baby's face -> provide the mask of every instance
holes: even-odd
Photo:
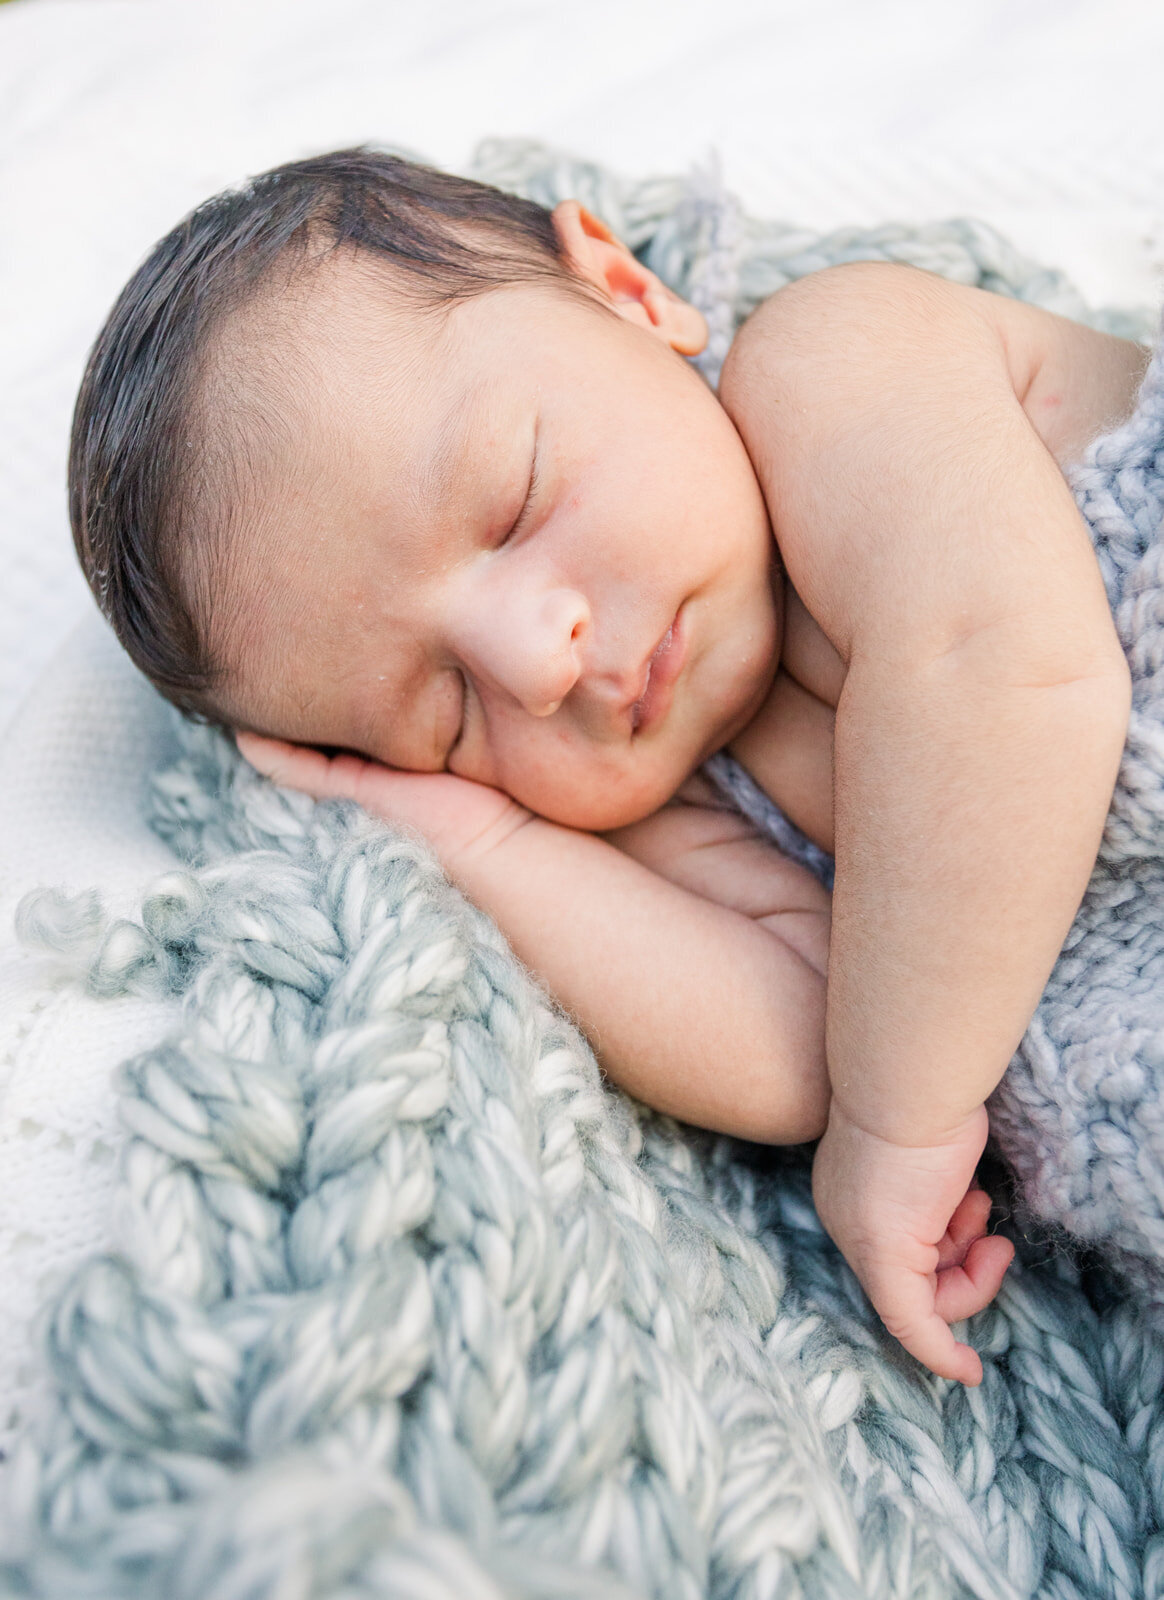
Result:
[[[348,748],[402,769],[452,773],[503,789],[544,817],[594,831],[620,825],[657,810],[699,763],[752,720],[772,683],[781,639],[774,548],[763,498],[740,438],[709,388],[657,330],[580,302],[550,284],[505,287],[459,305],[444,318],[418,318],[400,307],[375,268],[348,261],[327,266],[290,310],[263,324],[261,360],[275,370],[292,410],[254,471],[253,509],[234,536],[226,640],[232,671],[226,709],[236,724],[293,741]]]

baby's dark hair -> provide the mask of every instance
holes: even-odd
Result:
[[[324,256],[347,249],[386,262],[418,311],[437,311],[505,284],[551,279],[578,291],[583,286],[564,260],[548,209],[495,188],[371,149],[354,148],[286,164],[205,202],[159,242],[117,299],[90,356],[76,403],[69,456],[70,514],[76,550],[98,604],[134,663],[170,701],[191,716],[219,721],[223,666],[211,644],[213,529],[229,526],[232,473],[210,441],[213,424],[198,400],[209,353],[228,318]]]

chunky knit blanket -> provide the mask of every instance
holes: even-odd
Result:
[[[585,1043],[423,850],[347,806],[319,806],[261,781],[213,730],[183,728],[181,759],[156,780],[156,825],[187,865],[157,882],[134,920],[109,920],[95,900],[42,895],[24,908],[27,936],[64,955],[97,993],[185,994],[182,1027],[122,1071],[122,1112],[131,1133],[120,1182],[119,1253],[88,1262],[44,1314],[43,1342],[57,1397],[13,1468],[0,1579],[10,1594],[228,1600],[614,1600],[1115,1597],[1164,1594],[1163,1113],[1154,1071],[1164,1051],[1164,1003],[1152,1000],[1164,942],[1164,741],[1154,685],[1162,616],[1155,536],[1164,508],[1164,403],[1155,363],[1134,420],[1092,450],[1075,477],[1137,683],[1127,757],[1094,881],[1025,1043],[990,1106],[1001,1163],[991,1173],[1019,1253],[996,1302],[960,1331],[982,1354],[985,1382],[973,1392],[925,1373],[883,1330],[812,1210],[809,1150],[760,1148],[690,1129],[644,1109],[605,1084]],[[971,222],[814,237],[746,218],[711,176],[634,185],[524,145],[491,146],[479,157],[485,175],[546,200],[577,194],[710,316],[712,374],[740,317],[781,283],[833,260],[899,258],[1082,316],[1068,286]],[[722,762],[715,775],[793,851],[801,843]],[[1092,321],[1136,335],[1148,324],[1112,314]]]

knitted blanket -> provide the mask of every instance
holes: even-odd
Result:
[[[1134,422],[1092,450],[1076,481],[1138,684],[1127,757],[1097,873],[1031,1031],[991,1105],[993,1133],[1019,1179],[1008,1229],[1019,1251],[998,1299],[960,1332],[983,1356],[984,1383],[974,1392],[927,1374],[886,1335],[811,1207],[810,1150],[753,1147],[654,1115],[605,1084],[585,1043],[514,960],[497,931],[449,886],[423,847],[340,805],[319,806],[261,781],[212,730],[181,728],[182,757],[156,780],[156,826],[189,865],[158,882],[133,920],[108,920],[95,900],[41,896],[25,908],[27,934],[64,955],[97,993],[185,994],[182,1028],[122,1071],[122,1114],[132,1132],[120,1183],[119,1254],[89,1262],[45,1312],[43,1335],[58,1399],[14,1467],[1,1574],[11,1594],[228,1600],[770,1597],[1005,1600],[1158,1594],[1164,1590],[1164,1349],[1158,1317],[1162,1178],[1152,980],[1164,934],[1153,922],[1163,747],[1153,716],[1162,407],[1155,364]],[[484,148],[483,173],[546,200],[577,194],[710,316],[712,373],[739,318],[783,281],[840,258],[895,257],[1083,316],[1068,287],[971,222],[815,238],[746,218],[710,176],[630,186],[524,145]],[[1113,314],[1089,320],[1133,334],[1147,323]],[[1136,1282],[1123,1293],[1097,1264],[1100,1256]],[[1071,1246],[1062,1224],[1103,1251]]]

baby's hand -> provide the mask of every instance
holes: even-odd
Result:
[[[318,799],[351,799],[382,820],[419,831],[429,842],[447,872],[455,881],[459,869],[484,855],[523,826],[533,815],[502,791],[445,773],[421,774],[397,770],[351,754],[330,757],[313,748],[241,732],[236,735],[237,748],[252,766],[281,786],[298,789]]]
[[[973,1185],[974,1172],[988,1133],[988,1113],[982,1105],[940,1145],[920,1147],[899,1146],[864,1130],[849,1119],[834,1098],[826,1132],[818,1145],[813,1168],[813,1195],[821,1221],[853,1269],[889,1332],[935,1373],[976,1387],[982,1380],[982,1363],[972,1348],[956,1341],[948,1325],[983,1309],[995,1296],[1015,1251],[1010,1241],[984,1233],[991,1206],[987,1193]]]

